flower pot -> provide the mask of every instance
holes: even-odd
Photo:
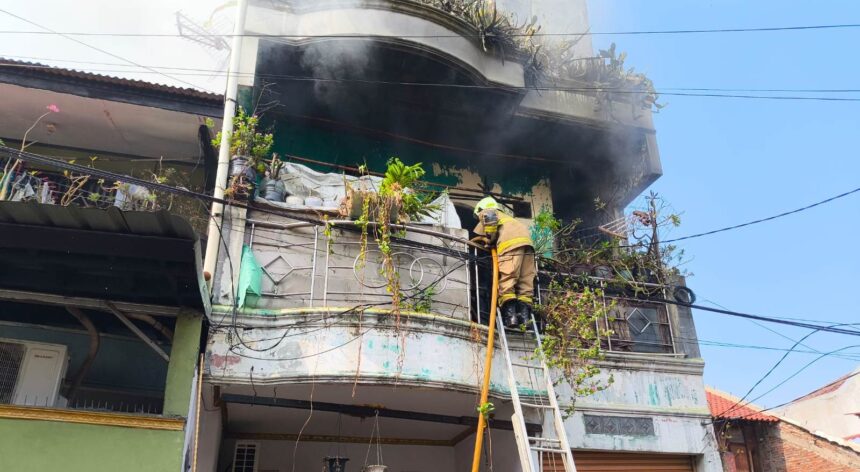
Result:
[[[613,270],[610,266],[602,265],[598,265],[593,268],[592,273],[594,277],[605,279],[609,279],[613,278]]]
[[[230,175],[233,176],[246,175],[249,170],[253,170],[250,165],[250,158],[243,156],[233,156],[230,162]]]
[[[368,466],[363,467],[362,472],[387,472],[388,468],[387,466],[383,465],[368,465]]]
[[[283,202],[285,199],[285,187],[284,182],[278,179],[267,179],[263,185],[261,197],[267,200]]]
[[[323,461],[325,465],[325,472],[346,472],[346,462],[350,459],[339,457],[326,457]]]

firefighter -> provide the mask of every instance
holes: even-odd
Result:
[[[495,245],[499,258],[499,305],[501,309],[503,324],[508,328],[516,328],[531,319],[531,308],[536,273],[534,248],[528,228],[511,216],[501,211],[497,202],[491,197],[484,197],[475,207],[474,212],[479,221],[474,231],[477,235],[472,241],[490,247]]]

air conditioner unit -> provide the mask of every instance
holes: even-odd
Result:
[[[0,404],[9,404],[54,407],[57,402],[61,383],[65,375],[68,364],[67,346],[6,339],[0,339]]]

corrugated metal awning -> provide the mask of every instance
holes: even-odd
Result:
[[[114,208],[108,210],[15,202],[0,202],[0,288],[60,295],[168,306],[176,306],[205,310],[209,303],[204,298],[206,291],[202,275],[199,240],[190,224],[182,218],[166,212],[124,212]]]

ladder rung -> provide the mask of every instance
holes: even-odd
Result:
[[[552,448],[536,446],[530,446],[530,450],[544,452],[556,453],[561,454],[566,454],[567,451],[557,448]]]
[[[536,408],[553,409],[553,405],[543,404],[535,404],[523,402],[520,402],[521,406],[529,407],[532,408]]]
[[[533,437],[529,437],[527,438],[531,441],[542,442],[549,442],[559,444],[562,442],[558,439],[551,438]]]
[[[512,365],[517,366],[535,369],[543,369],[543,365],[528,364],[524,363],[512,362]]]

